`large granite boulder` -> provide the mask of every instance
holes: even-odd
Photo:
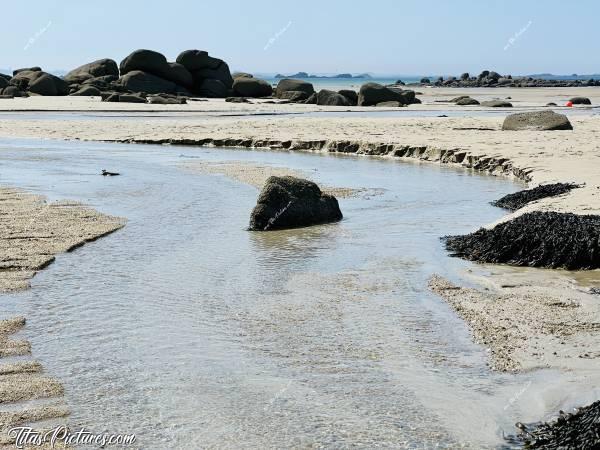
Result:
[[[592,104],[590,99],[586,97],[574,97],[569,100],[574,105],[590,105]]]
[[[306,98],[312,95],[315,91],[313,85],[307,81],[295,79],[290,79],[286,78],[279,81],[276,90],[276,97],[281,98],[287,98],[286,92],[302,92],[306,94]]]
[[[468,96],[464,96],[456,101],[455,104],[459,106],[464,106],[479,105],[480,103],[479,101]]]
[[[193,81],[191,73],[182,65],[178,63],[169,63],[163,54],[150,50],[143,49],[135,51],[125,58],[120,64],[121,77],[133,71],[141,71],[172,82],[178,85],[188,88],[192,86]]]
[[[509,102],[504,100],[488,100],[490,101],[485,101],[481,102],[481,105],[487,107],[513,107],[512,103]]]
[[[188,88],[192,87],[193,83],[193,78],[191,73],[182,65],[178,63],[168,63],[169,69],[167,73],[163,75],[164,78],[177,84],[184,87]]]
[[[101,91],[97,88],[93,86],[89,85],[85,85],[75,92],[70,94],[70,95],[75,96],[99,96],[101,95]]]
[[[167,73],[170,69],[165,56],[160,53],[150,50],[144,49],[140,49],[133,52],[120,62],[120,72],[121,76],[133,71],[140,71],[152,74],[157,76],[161,76]]]
[[[9,85],[9,81],[2,77],[0,77],[0,89],[2,89],[8,86]]]
[[[136,92],[145,92],[149,94],[168,93],[174,93],[178,91],[178,87],[177,84],[149,73],[138,70],[134,70],[126,74],[119,79],[118,84],[123,88],[129,91]]]
[[[369,82],[361,86],[358,96],[358,106],[373,106],[383,102],[396,101],[406,105],[416,103],[415,92],[410,90],[404,90],[397,88],[390,88],[374,82]]]
[[[350,102],[351,106],[356,106],[358,103],[358,94],[356,91],[352,90],[345,89],[343,90],[338,91],[338,93],[344,96]]]
[[[279,177],[271,176],[266,182],[258,198],[257,203],[251,214],[249,230],[263,231],[302,227],[338,221],[343,218],[337,199],[331,195],[323,194],[320,189],[314,182],[290,176]]]
[[[232,78],[235,80],[237,78],[253,78],[253,75],[248,73],[242,72],[235,72],[232,74]]]
[[[12,85],[9,85],[2,90],[2,95],[10,96],[15,97],[27,97],[28,95],[26,92],[22,91],[16,86]]]
[[[119,77],[119,69],[116,62],[111,59],[101,59],[84,65],[72,70],[63,77],[65,81],[70,84],[79,84],[89,79],[107,76]]]
[[[250,97],[254,98],[271,96],[273,92],[272,86],[266,81],[254,78],[239,76],[241,77],[234,78],[233,87],[234,94],[241,97]]]
[[[323,89],[318,92],[316,100],[316,105],[339,106],[351,106],[350,101],[343,95],[339,93],[329,90]]]
[[[528,112],[512,114],[505,118],[502,128],[504,130],[511,130],[515,131],[522,130],[543,131],[552,130],[572,130],[573,128],[566,115],[564,115],[555,113],[554,111],[535,111],[533,112]]]
[[[219,80],[215,79],[205,79],[199,84],[194,86],[195,91],[202,97],[215,98],[224,98],[229,96],[230,91],[225,84]]]
[[[17,87],[21,91],[27,91],[38,95],[47,96],[63,96],[69,94],[69,85],[62,79],[51,74],[41,71],[22,70],[10,80],[10,84]]]
[[[22,72],[41,72],[42,70],[39,66],[35,66],[35,67],[24,68],[16,69],[13,72],[13,77]]]
[[[193,80],[193,91],[202,95],[200,91],[206,88],[200,88],[206,80],[218,80],[228,89],[232,88],[234,80],[231,74],[228,64],[220,59],[209,56],[206,51],[196,50],[186,50],[177,57],[176,62],[182,65],[192,74]]]
[[[217,69],[223,61],[220,59],[209,56],[208,52],[200,50],[187,50],[179,54],[179,55],[176,59],[176,62],[183,65],[186,69],[192,73],[202,69]]]

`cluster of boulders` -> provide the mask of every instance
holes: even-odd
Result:
[[[571,87],[594,86],[600,86],[600,80],[562,80],[527,77],[514,77],[511,75],[502,75],[494,71],[484,70],[477,76],[472,76],[468,73],[464,73],[459,77],[451,76],[447,78],[439,77],[435,80],[428,78],[423,78],[415,85],[446,87]]]
[[[271,84],[245,73],[231,75],[228,64],[223,60],[209,56],[206,51],[196,50],[186,50],[177,57],[175,62],[169,62],[163,54],[154,51],[141,49],[135,51],[125,58],[119,65],[112,59],[102,59],[86,64],[71,71],[61,78],[43,71],[38,67],[16,70],[12,76],[0,75],[0,94],[7,96],[25,96],[32,94],[49,96],[64,95],[87,96],[102,96],[103,101],[116,101],[162,103],[183,103],[186,97],[195,96],[214,98],[223,98],[231,96],[250,97],[264,97],[273,95]]]
[[[391,87],[371,82],[362,85],[358,93],[352,90],[345,90],[335,91],[323,89],[318,92],[315,91],[313,85],[307,81],[295,79],[281,79],[276,87],[275,94],[277,98],[299,103],[333,106],[373,106],[398,107],[416,103],[422,103],[416,97],[415,91],[410,90],[404,90],[398,87]]]
[[[43,71],[40,67],[32,67],[15,70],[12,77],[8,75],[0,74],[0,94],[3,98],[24,97],[29,95],[29,93],[40,95],[67,95],[69,92],[69,85],[62,79],[53,75]]]

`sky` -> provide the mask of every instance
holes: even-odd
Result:
[[[427,75],[476,74],[485,69],[520,75],[533,73],[580,74],[600,73],[599,45],[600,29],[596,23],[600,15],[600,3],[596,0],[559,1],[555,0],[493,0],[411,1],[374,0],[355,2],[336,0],[308,0],[291,2],[254,0],[200,1],[168,0],[105,0],[98,2],[67,0],[29,0],[25,2],[8,2],[3,7],[3,24],[0,28],[0,69],[39,66],[48,71],[68,70],[99,58],[112,58],[118,62],[133,50],[144,48],[160,51],[171,61],[185,49],[201,49],[228,62],[231,69],[259,73],[292,73],[298,71],[325,74],[347,72],[354,73]]]

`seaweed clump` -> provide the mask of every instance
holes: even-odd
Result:
[[[470,234],[457,236],[448,236],[444,238],[447,250],[454,256],[470,260],[488,263],[503,263],[512,265],[551,268],[562,268],[572,270],[584,270],[600,268],[600,216],[592,215],[577,215],[570,213],[544,212],[532,212],[520,216],[510,221],[499,224],[491,229],[481,229]]]
[[[581,186],[573,183],[556,183],[551,184],[541,185],[534,188],[520,191],[505,196],[493,202],[492,205],[514,211],[519,209],[532,202],[545,198],[561,195]]]
[[[565,413],[561,411],[558,418],[551,422],[530,425],[516,424],[520,431],[514,436],[507,437],[507,441],[512,444],[522,445],[527,449],[539,449],[548,450],[552,449],[577,450],[583,449],[596,450],[600,449],[600,400],[588,406],[578,409],[573,413]]]

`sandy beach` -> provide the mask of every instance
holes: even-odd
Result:
[[[594,88],[562,89],[481,89],[425,89],[421,98],[424,103],[406,108],[377,108],[377,116],[372,108],[341,108],[291,104],[273,105],[257,99],[251,104],[235,104],[213,99],[181,105],[104,104],[97,98],[61,98],[35,97],[0,101],[0,137],[176,145],[263,148],[284,151],[339,152],[381,158],[405,158],[412,163],[435,164],[445,163],[484,173],[518,179],[531,187],[550,182],[571,182],[582,186],[564,195],[537,201],[514,213],[508,213],[500,220],[504,221],[530,211],[571,212],[577,214],[600,214],[600,180],[596,168],[600,152],[598,141],[600,118],[592,107],[552,108],[569,116],[573,131],[501,131],[503,119],[509,113],[543,108],[550,100],[560,104],[574,95],[591,97],[593,105],[600,101],[600,94]],[[600,353],[592,350],[600,345],[600,314],[596,307],[597,299],[586,287],[600,282],[597,271],[588,272],[579,285],[567,271],[512,271],[483,266],[465,275],[478,287],[460,287],[436,275],[431,280],[430,289],[444,299],[469,326],[475,340],[489,350],[491,367],[497,371],[522,372],[543,368],[577,371],[591,383],[597,383]],[[8,206],[4,236],[0,236],[5,256],[0,287],[4,290],[25,289],[29,278],[52,261],[55,255],[120,228],[124,222],[77,205],[47,204],[38,197],[5,188],[0,192],[3,204]],[[61,395],[59,383],[39,376],[40,365],[33,363],[3,367],[6,388],[1,396],[7,399],[26,398],[12,388],[15,381],[29,383],[31,396]],[[299,175],[287,169],[260,166],[190,163],[185,170],[223,175],[259,188],[270,175]],[[466,93],[481,100],[510,97],[515,108],[462,107],[447,103],[450,98]],[[8,340],[8,332],[25,324],[21,321],[6,323],[2,349],[5,353],[30,351],[25,342]],[[8,425],[34,417],[57,417],[65,414],[62,409],[31,411],[6,419]],[[362,195],[358,190],[324,186],[324,190],[341,197]],[[446,111],[461,116],[440,117]],[[440,114],[417,117],[426,111]],[[15,246],[15,235],[23,245]],[[492,226],[483,222],[472,226]]]
[[[104,215],[84,206],[70,202],[47,202],[44,198],[14,189],[2,187],[0,191],[1,216],[0,247],[1,251],[0,292],[18,291],[29,288],[29,281],[35,274],[53,262],[57,254],[70,251],[77,247],[106,235],[124,226],[125,222],[121,219]],[[13,412],[0,413],[0,445],[14,442],[8,432],[11,428],[34,422],[61,418],[68,415],[68,409],[59,403],[64,391],[60,382],[44,375],[43,367],[39,362],[23,358],[30,358],[32,350],[31,345],[27,340],[13,339],[12,335],[26,326],[26,320],[23,316],[0,320],[0,358],[22,357],[16,361],[0,364],[0,403],[18,405]],[[27,403],[36,399],[53,399],[59,402],[57,406],[32,406]]]
[[[531,186],[554,182],[572,182],[583,186],[563,195],[538,201],[502,218],[507,221],[518,215],[533,211],[553,211],[583,214],[600,214],[600,183],[595,166],[600,156],[600,146],[597,142],[600,119],[590,107],[552,108],[569,115],[574,131],[501,131],[504,115],[521,110],[543,107],[549,101],[561,102],[572,96],[589,96],[593,103],[600,102],[600,96],[594,88],[479,89],[427,89],[421,97],[423,104],[395,110],[420,112],[429,110],[467,112],[465,117],[375,117],[361,114],[374,108],[341,108],[291,104],[273,105],[257,99],[252,105],[227,103],[222,100],[192,102],[188,105],[156,105],[118,104],[109,108],[97,98],[56,98],[34,97],[27,99],[4,100],[0,105],[0,111],[11,111],[148,112],[143,118],[114,121],[101,117],[93,121],[73,116],[58,119],[54,117],[24,118],[9,116],[0,123],[0,137],[14,137],[89,140],[114,142],[259,147],[286,150],[333,151],[389,158],[400,156],[423,162],[452,164],[497,175],[517,178]],[[554,357],[538,358],[540,353],[528,338],[551,334],[548,327],[520,328],[507,347],[494,327],[474,326],[476,336],[493,349],[494,367],[501,370],[529,369],[535,367],[571,367],[581,363],[581,358],[570,358],[571,352],[562,351],[563,358],[554,356],[555,347],[546,342],[542,348]],[[490,279],[500,295],[519,295],[523,302],[487,302],[487,307],[468,312],[483,321],[493,318],[502,321],[514,321],[518,310],[527,305],[533,310],[544,304],[557,305],[563,293],[535,280],[522,280],[518,290],[500,287],[507,283],[493,275]],[[569,308],[554,307],[553,315],[566,326],[576,323],[572,333],[578,340],[583,333],[599,338],[600,334],[593,326],[579,325],[588,310],[584,303],[573,302]],[[441,102],[466,93],[480,100],[511,97],[515,108],[504,108],[500,114],[497,108],[463,107]],[[195,167],[202,171],[215,171],[258,186],[266,177],[240,172],[240,167]],[[324,111],[334,114],[340,110],[356,112],[344,117],[307,117],[306,113]],[[438,292],[458,310],[462,308],[447,292],[458,292],[439,288]],[[591,365],[599,355],[587,353],[584,364]],[[272,114],[258,117],[248,116],[249,111]],[[593,302],[589,294],[578,292],[578,296]],[[597,323],[588,314],[586,323]],[[466,298],[475,294],[471,292],[459,297]],[[584,316],[572,317],[574,311]],[[494,224],[475,224],[488,227]]]

